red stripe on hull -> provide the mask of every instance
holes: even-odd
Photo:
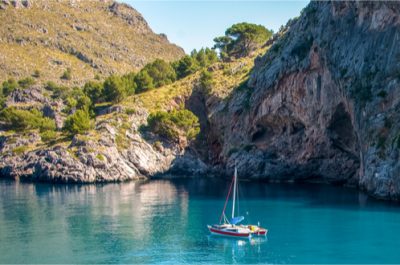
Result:
[[[254,234],[259,235],[266,235],[267,231],[261,231],[257,232],[254,232]]]
[[[250,233],[239,233],[224,231],[219,230],[211,228],[209,228],[210,231],[218,234],[231,236],[242,237],[249,237],[250,235]]]

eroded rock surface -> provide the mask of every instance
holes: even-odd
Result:
[[[213,151],[214,163],[231,173],[235,160],[239,168],[239,175],[249,178],[266,179],[273,181],[290,180],[308,180],[355,185],[378,197],[396,199],[400,196],[399,130],[400,88],[400,4],[396,2],[311,2],[299,18],[291,23],[286,33],[278,39],[267,53],[257,60],[247,88],[237,91],[225,107],[221,108],[221,103],[208,102],[212,130],[209,139],[210,147]]]

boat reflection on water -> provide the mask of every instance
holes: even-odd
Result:
[[[248,256],[257,257],[257,256],[261,257],[262,249],[267,247],[268,238],[263,236],[264,237],[252,237],[240,239],[231,237],[223,237],[216,235],[208,235],[207,237],[208,241],[208,245],[214,249],[218,249],[227,254],[232,256],[232,261],[235,262],[235,259],[242,258]]]
[[[217,235],[213,235],[211,234],[207,236],[209,244],[217,244],[215,245],[222,244],[229,244],[241,246],[248,245],[254,246],[256,245],[260,245],[268,242],[268,236],[256,237],[242,238],[240,239],[232,237],[222,237]]]

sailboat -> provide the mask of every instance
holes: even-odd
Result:
[[[235,216],[235,207],[237,195],[237,169],[235,164],[234,175],[230,186],[226,200],[224,206],[220,219],[220,224],[211,225],[207,225],[208,228],[211,234],[217,235],[234,237],[241,238],[248,238],[252,236],[266,236],[268,230],[257,225],[244,225],[239,223],[244,220],[244,216]],[[232,211],[230,220],[226,217],[225,212],[226,208],[232,188],[233,185],[232,206]]]

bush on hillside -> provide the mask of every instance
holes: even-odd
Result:
[[[207,67],[212,64],[218,61],[218,57],[217,53],[213,50],[209,48],[203,48],[198,51],[194,50],[191,53],[191,57],[195,59],[197,63],[200,67]]]
[[[202,71],[200,78],[200,85],[203,90],[206,94],[209,94],[211,91],[214,83],[212,75],[213,74],[208,71],[204,70],[205,71]]]
[[[69,112],[73,112],[75,110],[84,110],[90,113],[92,112],[93,108],[92,102],[91,100],[84,92],[81,88],[75,87],[66,94],[65,98],[65,102],[67,106],[66,112],[69,113]]]
[[[93,123],[90,119],[90,116],[87,110],[77,110],[75,113],[67,117],[64,124],[64,128],[63,129],[67,132],[73,135],[78,134],[83,134],[87,132],[91,129],[93,128]]]
[[[171,65],[163,60],[159,59],[156,59],[153,63],[147,64],[144,68],[144,69],[149,75],[153,80],[154,85],[156,88],[161,86],[170,84],[176,80],[176,74],[174,70]]]
[[[147,72],[148,71],[142,70],[137,74],[135,78],[135,82],[137,87],[136,92],[139,93],[144,92],[150,90],[154,88],[154,85],[153,80]]]
[[[103,85],[104,87],[104,97],[106,101],[110,101],[116,103],[118,103],[122,101],[128,94],[127,89],[123,80],[120,76],[112,75],[105,80]]]
[[[47,117],[43,117],[43,114],[39,110],[35,109],[29,110],[25,110],[17,109],[13,107],[8,107],[0,112],[0,118],[5,122],[6,126],[10,129],[16,130],[20,130],[39,129],[40,131],[55,130],[56,128],[54,120]]]
[[[20,79],[18,82],[19,87],[23,89],[29,88],[30,87],[36,83],[34,79],[31,77],[25,77],[27,78]]]
[[[177,61],[172,63],[172,65],[176,73],[178,80],[192,74],[201,69],[209,66],[219,60],[217,53],[213,50],[208,48],[204,49],[198,50],[193,50],[190,55],[187,55],[181,59]]]
[[[18,83],[12,78],[11,78],[2,83],[2,92],[3,96],[8,96],[8,95],[19,87]]]
[[[45,89],[53,92],[52,98],[65,98],[68,93],[70,89],[71,88],[69,88],[65,86],[60,86],[55,83],[56,82],[50,81],[46,83]]]
[[[57,139],[57,133],[56,131],[48,130],[47,130],[42,132],[41,131],[40,136],[42,141],[46,143],[52,142],[53,141]]]
[[[193,139],[197,136],[200,131],[199,121],[197,117],[189,110],[184,109],[182,110],[174,110],[170,112],[160,111],[150,114],[148,118],[148,128],[153,132],[159,135],[167,138],[173,141],[179,141],[179,137],[182,136],[186,137],[189,140]]]
[[[126,74],[121,77],[126,89],[127,93],[127,95],[132,95],[135,93],[137,86],[135,80],[136,74],[133,72]]]
[[[94,81],[90,81],[84,84],[83,91],[84,92],[86,96],[88,96],[94,104],[97,103],[104,101],[104,88],[103,83]]]
[[[172,64],[173,68],[174,68],[178,79],[184,78],[185,77],[196,72],[196,71],[200,69],[200,67],[197,62],[194,58],[188,55],[187,55],[181,59],[173,63]]]
[[[4,98],[0,93],[0,111],[4,109],[6,106],[6,98]]]

